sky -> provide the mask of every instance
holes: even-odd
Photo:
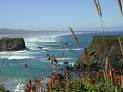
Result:
[[[85,28],[95,28],[100,27],[100,19],[97,13],[93,0],[0,0],[0,28],[20,29],[33,30],[67,30],[70,26],[75,29],[77,30],[81,30]],[[98,0],[100,1],[103,13],[104,28],[105,27],[119,27],[123,26],[123,16],[121,16],[119,7],[117,1],[118,0]]]

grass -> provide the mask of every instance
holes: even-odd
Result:
[[[0,92],[12,92],[8,90],[7,90],[4,88],[0,87]]]
[[[118,48],[119,48],[119,46],[118,37],[120,37],[121,40],[123,40],[123,36],[118,36],[107,35],[105,36],[97,35],[99,36],[94,36],[92,41],[92,45],[97,44],[102,47],[104,45],[103,41],[103,39],[105,43],[108,48],[112,46],[112,42],[114,46]]]

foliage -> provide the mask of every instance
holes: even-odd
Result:
[[[64,82],[64,84],[57,81],[56,83],[55,81],[54,87],[51,92],[122,92],[123,90],[123,89],[116,85],[110,85],[107,83],[100,82],[95,84],[94,84],[87,80],[83,81],[78,78],[79,79],[71,80],[73,81],[68,81]]]
[[[6,88],[0,87],[0,92],[11,92],[11,91],[4,89]]]

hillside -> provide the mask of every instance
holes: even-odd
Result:
[[[76,63],[77,64],[81,64],[85,63],[85,64],[100,63],[104,63],[105,65],[105,58],[108,57],[108,61],[111,65],[116,67],[117,69],[122,63],[122,59],[120,47],[118,39],[118,36],[114,36],[109,35],[105,36],[94,36],[92,40],[91,44],[87,49],[88,56],[88,60],[86,59],[85,52],[83,52],[81,53],[79,58]],[[123,36],[120,36],[120,40],[123,41]]]

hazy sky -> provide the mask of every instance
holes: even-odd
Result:
[[[70,26],[76,29],[82,30],[81,29],[81,28],[85,28],[100,27],[100,20],[95,8],[93,1],[94,0],[0,0],[0,28],[9,28],[20,29],[39,30],[65,30]],[[103,9],[103,15],[104,23],[105,27],[119,26],[123,26],[123,18],[120,13],[119,6],[118,8],[117,0],[99,0]]]

